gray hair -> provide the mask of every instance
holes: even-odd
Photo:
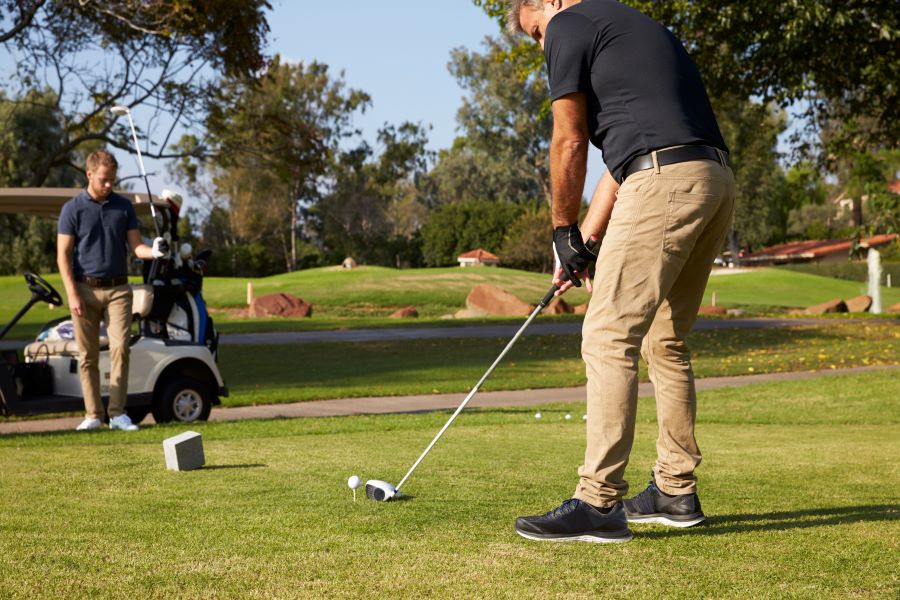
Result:
[[[535,10],[543,10],[544,0],[510,0],[506,18],[506,26],[508,31],[513,34],[528,34],[522,28],[520,22],[520,12],[522,7],[528,7]]]

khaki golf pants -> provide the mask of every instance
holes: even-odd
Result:
[[[83,304],[83,315],[79,317],[73,314],[72,318],[76,340],[79,346],[80,377],[87,417],[103,420],[105,411],[101,399],[101,388],[99,364],[100,334],[100,319],[106,323],[109,342],[110,370],[108,383],[109,395],[108,415],[111,419],[125,412],[128,383],[130,329],[132,316],[132,290],[128,284],[112,287],[95,288],[78,281],[76,285]]]
[[[715,256],[721,250],[734,213],[735,186],[731,169],[716,161],[698,160],[644,170],[629,176],[620,188],[598,257],[593,293],[584,322],[582,351],[587,373],[587,446],[575,497],[596,506],[610,506],[622,499],[629,489],[624,476],[634,438],[639,355],[646,359],[656,396],[658,425],[657,460],[653,469],[658,487],[667,494],[686,494],[696,492],[695,469],[702,459],[694,434],[696,399],[690,352],[685,339],[694,324]]]

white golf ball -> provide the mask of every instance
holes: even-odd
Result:
[[[541,419],[542,415],[540,412],[536,412],[538,413],[535,413],[535,418],[537,419]]]
[[[351,489],[355,489],[359,487],[361,483],[360,477],[355,475],[348,478],[347,484]]]
[[[570,420],[572,419],[572,415],[570,414],[566,414],[565,416],[565,420]]]
[[[587,420],[587,416],[585,413],[583,416],[583,420],[587,421],[585,420]]]

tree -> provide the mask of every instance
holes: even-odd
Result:
[[[0,89],[0,187],[16,187],[26,185],[35,178],[35,165],[40,165],[42,157],[58,151],[62,126],[57,113],[46,108],[46,102],[53,102],[53,93],[32,91],[22,98],[14,99],[23,105],[19,110],[14,110],[11,102],[4,102],[5,96]],[[0,274],[14,274],[27,270],[46,272],[55,270],[55,247],[56,231],[53,223],[45,219],[20,215],[0,215]],[[71,187],[78,181],[76,171],[55,166],[44,176],[48,186]],[[76,161],[77,153],[70,153],[68,161]]]
[[[484,53],[469,52],[461,47],[452,52],[449,70],[468,94],[457,114],[457,120],[461,133],[450,149],[442,151],[430,176],[432,203],[485,200],[522,203],[529,203],[542,198],[549,204],[550,192],[548,155],[552,124],[547,114],[547,85],[542,75],[529,73],[522,77],[523,70],[504,63],[503,58],[510,55],[517,42],[510,36],[505,34],[497,38],[486,38]]]
[[[203,140],[188,136],[179,141],[181,152],[192,157],[181,162],[177,169],[188,183],[197,183],[205,173],[212,176],[215,190],[229,200],[230,208],[236,216],[245,215],[250,228],[234,222],[237,230],[245,234],[252,230],[281,241],[283,262],[288,270],[296,269],[298,262],[298,234],[302,207],[313,205],[318,198],[341,140],[358,132],[351,128],[352,114],[369,104],[369,96],[360,90],[346,89],[342,78],[331,78],[327,65],[315,62],[291,64],[275,56],[264,74],[256,82],[239,76],[222,79],[210,102],[205,124],[207,135]]]
[[[427,141],[424,128],[418,124],[404,123],[398,127],[386,125],[378,133],[378,140],[383,152],[374,160],[372,149],[366,144],[340,154],[334,166],[333,182],[330,191],[309,211],[317,222],[318,231],[325,250],[326,260],[332,263],[340,262],[344,257],[351,256],[362,263],[392,266],[416,265],[421,262],[418,233],[427,216],[427,207],[422,204],[417,184],[426,173],[430,154],[426,149]]]
[[[510,226],[504,239],[499,255],[503,266],[544,273],[552,272],[554,258],[548,239],[547,233],[553,229],[550,211],[546,205],[542,203],[525,209]]]
[[[855,0],[851,2],[822,2],[818,0],[761,0],[754,2],[734,2],[726,0],[676,0],[665,2],[650,0],[627,0],[629,4],[668,27],[683,41],[697,64],[712,97],[758,98],[764,105],[773,102],[783,108],[798,103],[810,128],[818,130],[831,120],[847,124],[843,133],[830,141],[830,150],[852,144],[858,149],[868,149],[886,144],[893,147],[900,138],[900,33],[900,12],[895,3],[882,0]],[[541,70],[542,57],[536,45],[524,39],[516,49],[518,64],[527,64],[532,73]],[[472,0],[503,25],[507,3],[503,0]],[[521,60],[524,54],[530,54],[530,62]],[[858,126],[868,118],[870,127]]]
[[[430,266],[445,266],[455,264],[457,255],[480,247],[495,253],[502,247],[504,239],[511,226],[522,210],[520,206],[508,203],[498,203],[486,201],[476,202],[472,201],[444,205],[432,211],[427,224],[422,228],[423,254],[425,263]]]
[[[206,99],[215,88],[216,74],[253,77],[267,65],[263,50],[268,30],[264,10],[270,7],[266,0],[235,2],[227,0],[80,0],[0,0],[0,44],[15,72],[12,78],[20,87],[0,99],[6,111],[27,113],[37,108],[54,113],[59,126],[58,142],[29,164],[29,175],[22,185],[44,186],[54,169],[67,168],[80,172],[82,165],[71,162],[76,151],[88,144],[107,145],[130,151],[132,142],[128,125],[110,115],[109,108],[118,104],[149,109],[153,114],[150,122],[167,123],[159,144],[144,143],[144,155],[161,159],[178,155],[169,151],[169,139],[179,127],[191,127],[203,113]],[[142,132],[148,140],[152,132]]]

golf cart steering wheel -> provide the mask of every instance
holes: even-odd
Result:
[[[59,293],[45,280],[39,276],[31,272],[25,272],[24,276],[29,288],[33,295],[42,301],[58,306],[63,306],[63,301]]]

